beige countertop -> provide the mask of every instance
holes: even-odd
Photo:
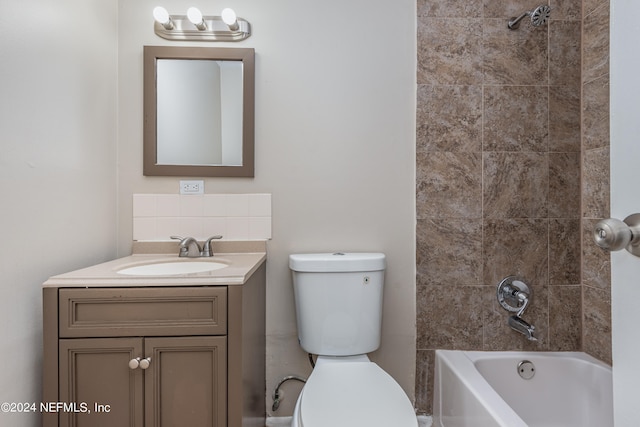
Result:
[[[51,277],[44,283],[42,287],[109,287],[174,286],[229,285],[242,285],[266,260],[266,254],[265,245],[254,244],[243,247],[237,245],[225,246],[223,241],[219,248],[214,247],[214,256],[197,258],[179,258],[176,251],[172,253],[156,253],[166,247],[177,248],[176,243],[168,242],[163,248],[151,247],[134,247],[134,254],[107,262]],[[177,261],[182,262],[217,262],[227,264],[225,268],[203,272],[154,276],[140,276],[128,275],[117,273],[122,269],[134,266]],[[238,251],[234,252],[219,252],[215,250],[226,249],[239,250],[247,249],[251,252]],[[151,253],[137,253],[146,249]]]

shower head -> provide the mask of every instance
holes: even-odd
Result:
[[[551,8],[547,5],[541,5],[534,10],[531,14],[531,22],[533,26],[537,27],[546,24],[550,17]]]
[[[546,24],[550,17],[551,9],[548,5],[541,5],[532,11],[528,11],[517,17],[512,18],[508,23],[508,28],[514,30],[518,28],[522,19],[527,16],[530,16],[531,20],[531,24],[536,27]]]

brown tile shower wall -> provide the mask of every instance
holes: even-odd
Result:
[[[602,21],[588,15],[591,6],[585,1],[585,28],[584,49],[590,48],[582,58],[582,0],[551,0],[552,19],[546,26],[534,28],[525,20],[517,31],[507,29],[507,20],[542,3],[534,0],[417,0],[418,89],[417,94],[417,350],[416,406],[420,412],[431,413],[434,349],[513,350],[583,350],[610,361],[610,323],[608,319],[608,273],[601,270],[605,257],[588,241],[591,222],[608,214],[608,131],[601,121],[608,118],[608,82],[604,85],[602,56],[590,50],[609,53],[601,41]],[[503,277],[513,274],[521,276],[533,287],[533,301],[524,318],[536,326],[537,343],[531,343],[506,325],[508,314],[495,300],[495,286]],[[594,12],[604,10],[599,1],[592,0]],[[583,70],[582,61],[588,62],[591,54],[592,66]],[[582,75],[593,75],[592,80],[583,79]],[[605,134],[607,156],[603,155]]]
[[[610,256],[595,246],[591,240],[591,234],[595,223],[600,219],[610,217],[609,164],[609,20],[610,2],[598,0],[583,0],[583,15],[582,122],[583,172],[582,187],[583,247],[582,267],[583,275],[583,350],[609,363],[612,363],[611,346],[611,305]]]

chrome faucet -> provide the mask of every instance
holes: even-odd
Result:
[[[508,325],[513,329],[525,335],[526,338],[530,341],[537,341],[537,338],[533,335],[535,331],[535,326],[531,325],[525,321],[517,315],[511,315],[508,320]]]
[[[191,258],[202,257],[213,257],[213,252],[211,242],[215,239],[220,239],[223,237],[221,235],[217,235],[211,237],[207,239],[203,246],[202,251],[196,239],[192,237],[171,236],[171,240],[172,239],[180,240],[179,247],[179,257],[187,257]]]
[[[514,330],[525,335],[528,340],[533,341],[538,341],[534,335],[535,327],[522,319],[522,316],[530,301],[531,295],[531,291],[527,285],[520,279],[514,276],[509,276],[501,281],[498,285],[497,296],[498,300],[502,307],[511,312],[516,312],[516,314],[509,317],[508,324]]]

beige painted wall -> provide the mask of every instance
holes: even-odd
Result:
[[[304,353],[298,348],[288,253],[314,251],[382,251],[388,255],[382,347],[373,356],[413,397],[415,362],[415,68],[415,2],[407,0],[350,1],[332,0],[321,2],[238,0],[233,5],[238,15],[251,21],[254,34],[246,41],[215,46],[252,47],[256,50],[256,173],[255,179],[205,179],[206,193],[248,193],[265,192],[273,194],[273,239],[268,243],[267,336],[267,403],[270,408],[273,387],[282,376],[292,374],[307,375],[310,370]],[[131,237],[131,195],[135,193],[178,193],[178,178],[142,177],[142,45],[179,44],[161,39],[153,34],[151,12],[157,0],[119,1],[119,125],[118,129],[119,255],[129,254]],[[225,4],[176,0],[167,0],[162,3],[172,14],[183,14],[190,5],[199,6],[205,15],[218,14]],[[285,384],[285,400],[275,416],[290,416],[299,388],[298,384]]]
[[[0,0],[0,35],[0,218],[3,242],[0,246],[0,367],[0,402],[39,402],[41,398],[42,317],[41,312],[41,285],[49,276],[111,259],[116,255],[116,188],[117,2],[113,0],[24,0],[18,1]],[[0,414],[0,424],[18,427],[40,425],[40,415],[35,413]]]

